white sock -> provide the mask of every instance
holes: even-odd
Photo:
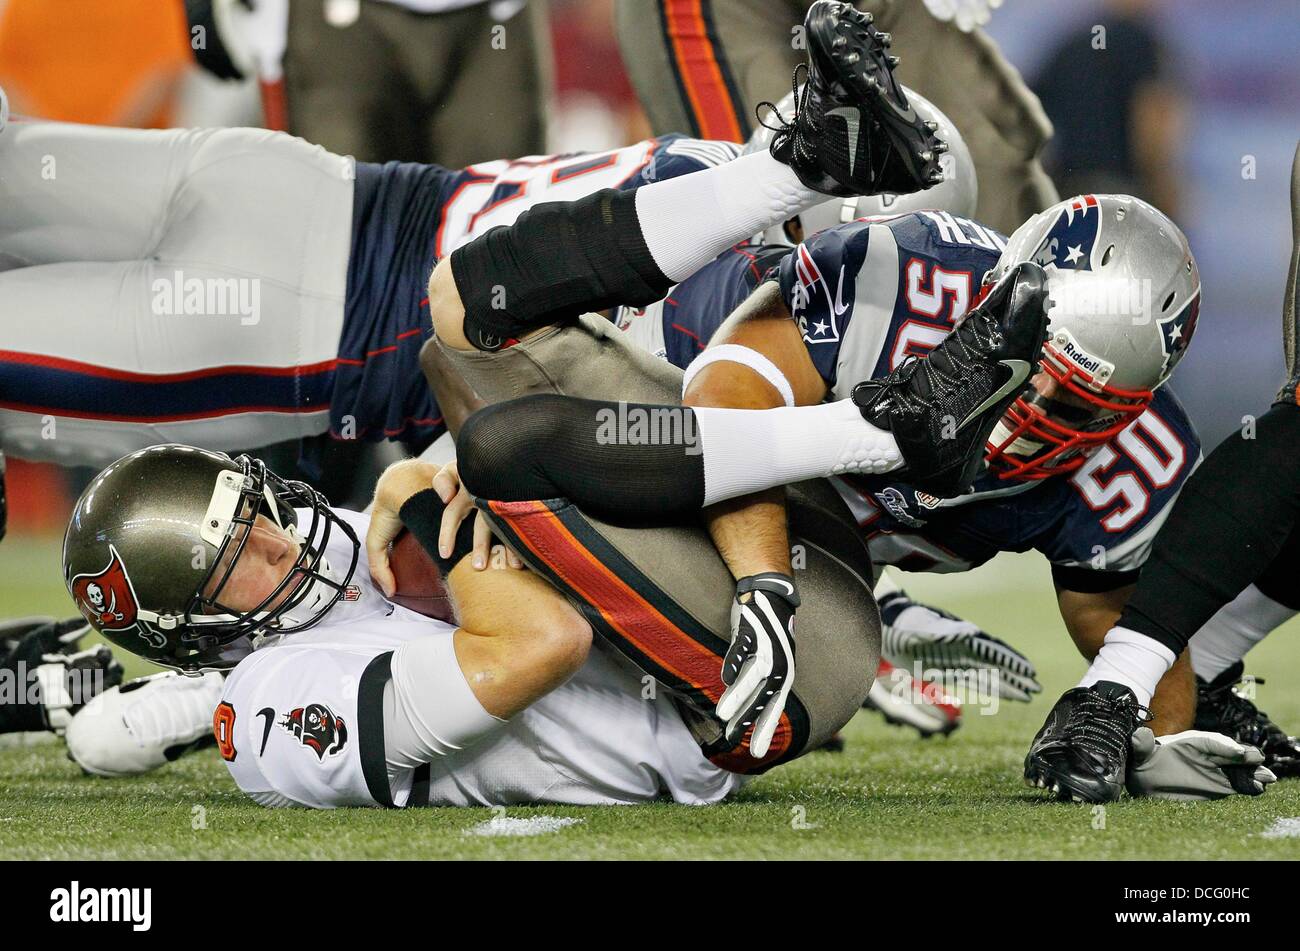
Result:
[[[1147,635],[1121,627],[1114,627],[1105,636],[1103,646],[1080,682],[1078,686],[1089,687],[1100,681],[1110,681],[1129,687],[1143,706],[1149,706],[1157,684],[1176,660],[1175,654],[1162,644]]]
[[[658,267],[669,280],[681,282],[728,248],[798,214],[827,197],[804,187],[792,170],[765,151],[743,156],[720,166],[643,186],[635,191],[635,205],[644,240]]]
[[[1212,681],[1232,665],[1243,659],[1246,653],[1273,630],[1300,613],[1268,597],[1253,584],[1247,587],[1231,602],[1222,608],[1194,634],[1189,643],[1193,668],[1197,676],[1207,681]]]
[[[706,505],[788,483],[846,473],[882,474],[901,467],[903,459],[892,434],[868,423],[850,399],[815,406],[774,408],[764,410],[694,407],[704,464]]]

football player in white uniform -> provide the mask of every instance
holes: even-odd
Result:
[[[198,710],[207,705],[218,749],[239,787],[267,806],[477,805],[520,802],[629,803],[668,798],[687,803],[717,802],[740,785],[743,777],[709,763],[666,691],[647,691],[638,673],[591,646],[591,627],[558,592],[530,573],[511,570],[473,571],[468,561],[445,574],[460,624],[422,616],[387,599],[368,575],[367,556],[359,540],[369,525],[367,516],[331,508],[307,485],[282,482],[257,461],[169,444],[135,452],[107,468],[87,489],[73,514],[64,549],[69,590],[89,622],[115,643],[154,661],[189,671],[235,667],[225,680],[161,676],[116,696],[110,708],[85,710],[70,741],[84,766],[106,775],[129,773],[159,762],[146,746],[165,737],[169,726],[145,721],[162,713],[188,719],[175,697],[151,706],[130,697],[187,693]],[[380,487],[380,510],[391,514],[413,495],[457,491],[455,470],[412,461],[389,471]],[[111,712],[125,711],[137,729],[138,763],[127,756]],[[172,750],[196,739],[183,731],[169,738]],[[92,584],[104,598],[91,600]]]

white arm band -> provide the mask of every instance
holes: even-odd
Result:
[[[786,407],[796,406],[792,388],[787,378],[771,360],[761,353],[751,348],[736,344],[724,344],[708,348],[691,362],[684,372],[682,388],[683,396],[693,379],[704,367],[717,362],[732,362],[744,365],[757,373],[776,389],[782,398]]]

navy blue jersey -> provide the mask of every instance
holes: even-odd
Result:
[[[1050,561],[1061,586],[1074,590],[1107,589],[1102,575],[1118,576],[1117,584],[1128,580],[1147,558],[1151,543],[1200,457],[1199,440],[1180,403],[1167,386],[1159,391],[1150,408],[1111,442],[1094,452],[1077,471],[1034,482],[1003,481],[991,472],[979,478],[970,494],[943,501],[887,476],[856,476],[833,479],[866,533],[875,561],[917,571],[962,571],[983,563],[1000,551],[1040,550]]]
[[[1058,583],[1075,590],[1104,590],[1129,580],[1143,561],[1180,488],[1200,458],[1199,438],[1179,402],[1167,387],[1159,391],[1150,409],[1109,443],[1092,454],[1078,471],[1036,482],[1006,482],[991,473],[981,477],[970,494],[943,501],[887,476],[856,476],[833,480],[866,533],[876,562],[910,570],[959,571],[979,565],[1000,551],[1040,550],[1053,564]],[[1002,235],[975,222],[936,210],[907,215],[858,221],[821,232],[782,256],[775,275],[787,306],[799,325],[807,352],[835,398],[847,398],[857,381],[884,376],[911,354],[923,354],[943,339],[969,307],[985,273],[997,260],[1006,241]],[[702,295],[678,296],[699,309],[691,315],[678,308],[673,319],[706,341],[736,304],[727,275],[736,266],[722,257],[678,287],[673,296],[692,283],[720,289],[724,306],[716,306]],[[667,357],[683,368],[695,354],[668,346]]]
[[[798,325],[813,363],[834,395],[845,399],[858,381],[885,375],[911,355],[925,353],[947,335],[978,293],[982,277],[996,262],[1006,242],[1002,235],[977,223],[940,211],[924,211],[903,216],[859,221],[826,230],[805,241],[781,265],[779,276],[782,295]]]
[[[570,201],[604,188],[628,189],[728,162],[738,154],[738,145],[669,135],[608,152],[533,157],[488,162],[457,171],[412,163],[358,164],[354,194],[352,247],[349,265],[346,308],[331,402],[331,433],[347,438],[402,439],[422,446],[443,431],[442,417],[418,367],[419,350],[432,333],[426,290],[428,279],[437,260],[495,226],[511,224],[525,209],[543,201]]]
[[[744,243],[733,247],[671,290],[665,299],[643,308],[620,307],[615,309],[614,321],[638,346],[683,368],[702,351],[720,324],[768,276],[770,272],[789,251],[789,247]]]

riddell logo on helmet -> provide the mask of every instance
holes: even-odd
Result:
[[[1082,348],[1067,329],[1061,328],[1054,333],[1051,341],[1053,358],[1056,362],[1067,361],[1091,378],[1096,384],[1107,384],[1115,371],[1114,364],[1092,354]]]
[[[1060,350],[1082,369],[1092,374],[1096,373],[1102,366],[1102,360],[1090,356],[1076,347],[1072,340],[1066,340]]]

